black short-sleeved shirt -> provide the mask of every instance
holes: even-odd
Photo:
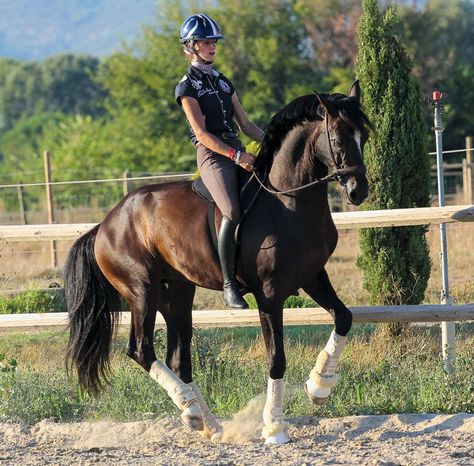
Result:
[[[232,96],[235,90],[231,82],[222,74],[214,70],[213,75],[209,75],[190,65],[187,73],[177,85],[175,91],[175,96],[178,104],[181,105],[181,97],[187,96],[197,99],[205,119],[206,130],[213,134],[217,135],[229,132],[236,132],[236,128],[233,118]],[[196,142],[195,135],[190,125],[192,143]]]

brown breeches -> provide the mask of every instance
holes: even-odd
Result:
[[[214,152],[199,143],[197,144],[197,161],[199,170],[203,181],[223,215],[228,217],[234,224],[238,222],[241,214],[240,201],[238,178],[238,172],[241,168],[236,165],[230,158]],[[224,140],[226,144],[235,149],[243,151],[244,149],[238,137]]]

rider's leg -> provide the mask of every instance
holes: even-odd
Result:
[[[243,309],[248,308],[248,305],[241,295],[239,289],[238,285],[235,279],[235,265],[236,249],[234,235],[236,226],[226,215],[222,219],[218,237],[218,251],[223,277],[223,283],[224,301],[227,306]]]
[[[238,168],[233,161],[222,155],[214,153],[200,144],[198,148],[198,163],[203,181],[223,215],[218,237],[218,251],[223,277],[224,303],[229,306],[242,309],[248,306],[239,291],[239,287],[235,279],[236,249],[234,235],[236,226],[240,218],[240,203],[238,183]],[[224,141],[233,146],[242,147],[237,139]]]

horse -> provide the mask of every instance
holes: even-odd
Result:
[[[65,293],[69,315],[68,370],[76,369],[80,385],[91,394],[98,394],[110,376],[109,355],[120,294],[128,302],[131,312],[131,325],[126,353],[163,387],[180,410],[183,423],[212,441],[219,441],[224,433],[221,423],[211,412],[192,377],[190,346],[192,334],[192,307],[196,286],[217,290],[222,289],[223,281],[217,254],[209,232],[206,201],[193,190],[190,181],[143,186],[128,194],[111,210],[101,223],[78,239],[71,248],[64,270]],[[324,266],[336,247],[338,236],[328,203],[328,181],[338,180],[349,202],[358,206],[369,194],[363,159],[363,147],[369,136],[371,125],[361,106],[359,84],[355,81],[348,95],[314,93],[299,97],[277,112],[268,125],[252,174],[262,186],[240,228],[240,246],[236,267],[237,277],[242,286],[255,296],[267,354],[268,372],[267,396],[264,408],[262,437],[269,445],[291,441],[283,414],[283,380],[286,364],[283,336],[283,305],[286,298],[302,289],[332,316],[335,324],[325,348],[320,353],[305,385],[305,389],[313,403],[320,404],[327,399],[337,380],[336,368],[352,324],[352,314],[336,294]],[[157,361],[153,344],[156,311],[161,312],[167,327],[167,352],[165,361]],[[215,222],[218,229],[221,217],[217,212]]]

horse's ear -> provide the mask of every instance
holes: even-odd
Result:
[[[314,91],[313,91],[315,94],[320,104],[324,109],[327,115],[328,114],[334,118],[338,116],[338,111],[335,105],[328,99],[326,94],[319,94],[318,92]]]
[[[354,97],[356,98],[359,103],[360,101],[360,96],[361,92],[359,82],[357,79],[352,85],[350,89],[350,96]]]

